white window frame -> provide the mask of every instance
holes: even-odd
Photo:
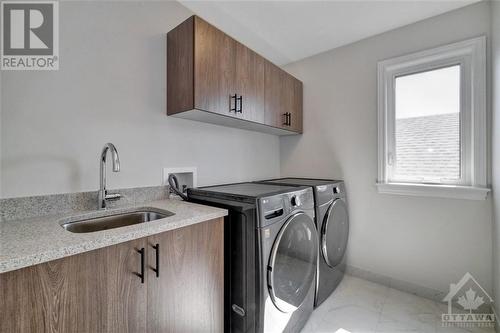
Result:
[[[403,56],[385,60],[378,63],[378,177],[377,188],[379,193],[484,200],[489,192],[487,185],[487,147],[486,98],[486,36],[479,37]],[[437,183],[408,183],[391,181],[395,156],[395,81],[397,77],[448,67],[460,65],[461,84],[460,99],[460,116],[461,178],[459,182],[451,184]]]

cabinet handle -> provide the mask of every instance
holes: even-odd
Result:
[[[156,255],[156,268],[153,268],[153,270],[156,274],[156,277],[159,277],[160,269],[159,251],[159,244],[155,244],[157,245],[151,246],[155,249]]]
[[[283,125],[287,126],[291,126],[291,113],[287,112],[285,114],[284,112],[285,120],[285,121]]]
[[[242,113],[242,95],[240,95],[240,96],[236,98],[236,103],[239,101],[239,110],[237,106],[238,104],[236,104],[236,112],[237,114],[237,112]]]
[[[230,112],[233,111],[236,113],[237,111],[237,94],[233,94],[235,95],[230,95],[229,105],[230,107]],[[234,98],[234,108],[231,106],[233,105],[232,101]]]
[[[141,269],[140,273],[136,273],[137,276],[141,279],[141,283],[144,283],[145,273],[145,248],[142,248],[139,250],[136,251],[140,254],[141,260]]]

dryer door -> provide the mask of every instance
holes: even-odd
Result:
[[[347,207],[344,201],[340,199],[337,199],[332,202],[325,215],[321,230],[321,249],[322,255],[327,265],[333,268],[334,267],[341,263],[345,253],[347,245],[349,230],[349,222],[348,218]]]
[[[298,308],[303,302],[309,292],[311,287],[314,283],[317,264],[318,247],[319,243],[315,226],[313,219],[304,213],[297,213],[289,218],[285,223],[279,232],[276,238],[272,249],[268,267],[268,288],[273,302],[280,311],[285,312],[291,312]]]

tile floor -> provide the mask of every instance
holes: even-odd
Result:
[[[346,275],[343,281],[332,295],[319,307],[315,310],[301,333],[373,333],[377,332],[392,333],[464,333],[468,332],[481,333],[494,333],[493,328],[470,328],[442,327],[441,320],[441,314],[447,311],[446,305],[361,279]]]

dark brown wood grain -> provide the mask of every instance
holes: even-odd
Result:
[[[140,255],[137,250],[146,246],[146,239],[139,239],[106,248],[106,264],[105,279],[107,283],[106,290],[106,301],[107,310],[106,323],[106,331],[111,332],[145,332],[147,328],[146,322],[147,316],[147,287],[146,283],[142,283],[136,273],[140,271]],[[149,273],[146,269],[145,274]]]
[[[0,274],[0,333],[22,332],[106,333],[149,332],[223,332],[223,273],[223,217],[157,235],[112,246],[6,273]],[[140,272],[140,254],[136,251],[144,247],[146,251],[145,262],[146,273],[144,285],[136,274]],[[160,245],[160,276],[156,278],[156,252],[153,247],[156,243]]]
[[[302,133],[302,82],[297,79],[274,64],[267,62],[265,68],[265,122],[267,125],[281,128]],[[286,124],[286,113],[290,113],[290,124]]]
[[[241,113],[236,115],[246,120],[260,123],[264,123],[264,87],[265,83],[264,74],[264,69],[266,60],[256,53],[242,44],[237,42],[236,49],[236,60],[235,83],[235,92],[242,97]]]
[[[285,118],[286,108],[283,104],[282,95],[284,74],[282,70],[277,66],[269,62],[266,62],[265,67],[265,124],[270,126],[282,128],[288,128],[285,124]]]
[[[292,81],[293,91],[293,100],[291,110],[291,117],[290,126],[293,131],[300,133],[302,133],[303,129],[303,85],[301,81],[291,76]]]
[[[172,30],[167,35],[167,114],[170,115],[192,109],[194,108],[194,58],[194,15]]]
[[[234,82],[235,78],[236,42],[231,38],[219,30],[198,17],[195,17],[194,40],[194,67],[195,79],[194,86],[195,108],[225,115],[235,115],[235,113],[230,111],[232,102],[230,96],[235,94]]]
[[[146,332],[146,305],[147,289],[145,284],[141,284],[139,279],[135,274],[140,268],[140,257],[135,250],[146,245],[146,240],[137,240],[53,261],[6,273],[0,275],[0,333],[19,332],[118,332]]]
[[[291,75],[218,29],[197,16],[193,16],[167,34],[167,114],[171,115],[194,109],[213,113],[297,132],[302,132],[302,83]],[[242,96],[242,113],[231,111],[235,106],[236,101],[230,98],[235,95]],[[291,113],[291,125],[285,125],[285,113]]]
[[[148,332],[152,333],[183,332],[223,332],[223,218],[178,229],[157,235],[148,238],[149,265],[148,284]],[[152,247],[156,244],[160,244],[160,277],[156,276],[152,270],[155,265],[155,252]]]

